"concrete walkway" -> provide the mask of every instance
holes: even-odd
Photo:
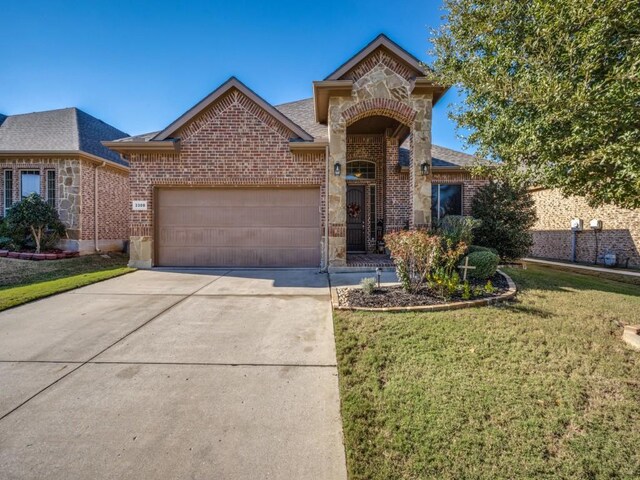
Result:
[[[144,479],[346,479],[328,277],[310,270],[154,271],[140,271],[0,313],[0,477],[15,479]]]

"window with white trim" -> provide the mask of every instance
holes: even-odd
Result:
[[[56,174],[55,170],[46,170],[46,190],[47,200],[48,204],[54,208],[56,207]]]
[[[462,199],[462,184],[444,184],[440,185],[432,184],[432,208],[431,206],[432,221],[437,222],[447,215],[462,215],[462,208],[463,204]]]
[[[27,198],[30,194],[35,193],[39,195],[41,191],[40,188],[41,177],[39,171],[21,171],[20,184],[20,193],[21,199]]]
[[[9,209],[13,204],[13,171],[9,170],[5,170],[3,177],[4,182],[3,189],[3,216],[6,216]]]

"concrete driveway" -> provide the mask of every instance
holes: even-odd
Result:
[[[330,299],[327,276],[311,270],[154,270],[140,271],[0,313],[0,478],[123,479],[346,479]]]

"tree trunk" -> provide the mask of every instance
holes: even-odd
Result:
[[[33,226],[31,226],[31,231],[34,238],[34,240],[36,244],[36,253],[40,253],[40,243],[42,231],[42,228],[38,228],[37,233]]]

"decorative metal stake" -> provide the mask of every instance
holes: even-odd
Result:
[[[377,284],[378,288],[380,288],[381,280],[382,269],[381,267],[377,267],[376,270]]]

